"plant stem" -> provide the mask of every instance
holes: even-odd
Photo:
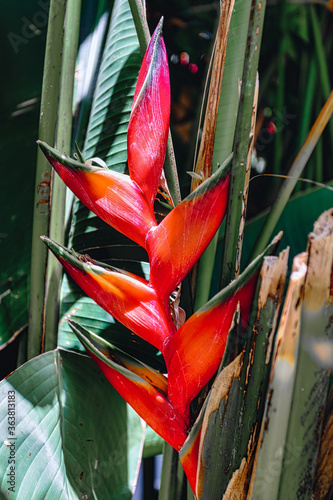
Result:
[[[234,9],[231,17],[226,52],[222,85],[217,118],[213,156],[211,164],[212,173],[216,170],[217,165],[223,163],[227,157],[231,154],[233,145],[239,100],[239,81],[241,81],[244,63],[246,43],[247,29],[249,21],[250,9],[250,3],[245,0],[235,0]],[[200,259],[196,281],[195,304],[195,311],[203,305],[209,300],[213,272],[218,239],[217,233]],[[227,128],[224,123],[228,123]]]
[[[65,27],[60,87],[59,106],[55,147],[60,151],[69,153],[71,148],[72,120],[74,80],[75,67],[77,54],[80,22],[81,2],[76,0],[67,0]],[[48,261],[47,268],[45,298],[45,309],[44,326],[42,342],[42,351],[51,350],[56,347],[59,315],[59,301],[62,267],[54,256],[50,255]],[[64,241],[64,228],[66,193],[66,186],[58,176],[54,175],[52,180],[51,207],[49,237],[61,245]]]
[[[31,272],[28,343],[27,350],[28,360],[40,354],[43,325],[43,316],[47,249],[40,239],[40,235],[48,234],[50,207],[50,191],[51,167],[42,152],[38,150],[37,159],[33,223]],[[57,116],[59,87],[61,67],[63,35],[63,29],[66,1],[51,0],[46,45],[43,82],[42,87],[41,106],[39,130],[39,139],[54,145],[55,133],[55,125]]]
[[[231,173],[230,195],[226,220],[226,230],[225,234],[221,284],[222,288],[226,286],[236,277],[239,272],[243,231],[241,225],[246,213],[247,193],[247,188],[253,141],[253,110],[257,76],[257,72],[266,2],[256,0],[252,5],[248,34],[246,55],[245,59],[239,108],[237,120],[234,147],[234,154]]]

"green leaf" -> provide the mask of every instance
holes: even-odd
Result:
[[[83,153],[85,158],[100,157],[106,162],[107,166],[118,171],[124,171],[127,157],[127,129],[136,82],[141,62],[141,56],[135,28],[130,9],[127,0],[116,0],[114,6],[108,35],[96,86],[94,97]]]
[[[130,499],[136,479],[143,445],[143,430],[140,419],[129,407],[106,380],[92,361],[85,356],[60,349],[56,349],[31,360],[16,371],[0,384],[0,432],[3,437],[0,449],[1,463],[6,464],[1,473],[0,498],[27,499],[34,498],[53,499],[57,498],[72,500],[85,498],[104,499]],[[8,462],[12,450],[15,454],[15,494],[8,493],[8,473],[10,469]],[[14,436],[9,434],[8,405],[15,401],[15,427]]]

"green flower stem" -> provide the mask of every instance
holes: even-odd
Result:
[[[58,318],[58,300],[60,281],[60,269],[53,259],[48,260],[45,246],[40,240],[40,236],[46,234],[61,242],[63,238],[65,196],[66,192],[64,187],[57,177],[52,180],[52,194],[45,204],[40,202],[41,191],[51,187],[51,168],[41,151],[39,151],[37,161],[36,187],[32,251],[29,328],[28,339],[28,358],[33,358],[41,352],[56,346],[56,341]],[[46,47],[44,76],[42,93],[41,116],[39,132],[39,139],[55,145],[61,150],[70,150],[74,73],[81,3],[74,0],[63,1],[52,0],[50,7],[49,24]],[[51,337],[45,341],[45,333],[47,329]],[[57,208],[52,215],[51,210],[52,203]]]
[[[251,14],[248,34],[246,55],[243,74],[240,102],[236,126],[234,146],[234,154],[231,173],[230,195],[226,220],[226,227],[222,271],[222,288],[232,281],[239,271],[239,265],[241,252],[242,236],[241,220],[244,219],[246,211],[246,197],[247,187],[245,182],[248,173],[246,168],[252,143],[250,136],[252,123],[253,107],[257,76],[257,72],[263,26],[265,7],[265,2],[258,0],[253,4]]]
[[[47,251],[46,247],[40,240],[40,235],[48,233],[49,227],[50,201],[49,194],[51,174],[51,167],[40,149],[38,150],[37,159],[33,224],[30,296],[29,313],[29,324],[27,354],[29,359],[34,357],[40,353],[43,328],[43,316]],[[46,45],[43,82],[42,87],[41,106],[39,130],[39,138],[49,144],[54,144],[55,136],[55,125],[57,117],[63,38],[63,28],[65,12],[65,1],[52,0],[50,4],[48,29]]]
[[[325,407],[329,388],[330,372],[330,364],[324,353],[316,350],[317,346],[329,345],[333,337],[332,316],[333,312],[332,295],[330,284],[332,277],[333,253],[333,220],[330,209],[322,214],[314,225],[314,231],[309,235],[308,244],[308,250],[307,273],[302,294],[304,298],[301,307],[299,348],[292,399],[288,421],[285,443],[280,442],[280,453],[284,451],[277,499],[296,498],[308,499],[315,498],[312,493],[317,456],[319,447]]]
[[[78,45],[81,7],[81,1],[75,0],[67,0],[65,31],[63,49],[63,58],[61,74],[59,106],[55,148],[63,152],[69,152],[71,148],[74,77]],[[54,256],[50,255],[48,260],[46,282],[46,299],[44,325],[43,350],[53,350],[57,345],[57,336],[59,316],[59,307],[60,285],[62,273],[62,267]],[[49,237],[60,244],[64,244],[64,228],[66,193],[66,186],[59,176],[54,175],[52,185],[51,211]]]
[[[278,76],[277,98],[276,107],[278,114],[276,118],[276,123],[277,129],[281,131],[275,135],[274,146],[273,173],[278,174],[277,173],[281,172],[281,165],[283,146],[283,142],[282,131],[284,127],[283,120],[285,101],[285,70],[287,46],[287,0],[282,0],[280,4],[280,16],[281,20],[280,25],[280,35],[278,55],[278,71],[277,78]]]
[[[234,9],[231,19],[230,24],[220,99],[216,127],[212,164],[212,172],[215,172],[218,165],[223,163],[227,157],[231,154],[233,145],[239,100],[239,90],[238,83],[241,79],[243,70],[245,54],[247,31],[249,21],[250,9],[250,3],[245,0],[235,0]],[[198,309],[208,301],[211,288],[211,282],[213,273],[218,237],[218,233],[212,241],[200,259],[197,276],[195,299],[195,310]],[[228,123],[227,127],[224,125]]]

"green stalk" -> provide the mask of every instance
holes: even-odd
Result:
[[[303,108],[302,113],[302,118],[300,123],[299,142],[299,149],[304,142],[306,138],[310,128],[311,112],[313,105],[313,100],[315,95],[315,91],[317,79],[317,66],[316,59],[314,55],[312,55],[306,80],[306,90],[304,98],[302,101]]]
[[[321,84],[324,98],[326,98],[330,95],[331,89],[331,85],[327,60],[325,53],[324,45],[322,41],[322,29],[319,22],[315,7],[314,5],[310,5],[310,18],[312,22],[312,27],[314,38],[314,42],[316,57],[317,62],[318,60],[319,73],[320,77],[319,80]],[[331,143],[333,143],[333,122],[331,121],[329,125],[330,136],[331,138]]]
[[[230,195],[226,220],[226,227],[222,271],[222,287],[228,285],[235,277],[239,271],[239,266],[241,251],[242,237],[241,220],[245,217],[246,209],[246,198],[247,188],[245,181],[248,173],[246,167],[251,153],[252,139],[250,142],[250,135],[252,124],[253,107],[257,75],[258,64],[266,3],[260,0],[256,0],[252,5],[247,43],[247,47],[242,82],[240,102],[237,120],[234,147],[234,154],[231,175]]]
[[[165,443],[163,449],[163,459],[161,475],[161,483],[159,493],[158,500],[182,500],[183,496],[183,491],[186,486],[186,478],[179,460],[178,452],[172,448],[169,444]]]
[[[63,56],[61,73],[59,107],[55,145],[56,149],[63,152],[70,151],[71,147],[74,77],[78,45],[81,7],[81,2],[77,0],[68,0],[66,9],[65,30],[63,49]],[[54,256],[50,255],[48,261],[47,268],[45,298],[45,308],[44,327],[42,347],[43,351],[52,350],[57,346],[57,336],[59,316],[59,307],[60,285],[62,273],[62,267]],[[51,211],[49,237],[60,244],[64,244],[64,230],[66,191],[66,186],[58,176],[54,174],[52,186]]]
[[[141,52],[142,56],[144,56],[146,50],[149,43],[151,37],[146,17],[146,13],[143,7],[141,0],[129,0],[129,3],[137,33]]]
[[[250,13],[250,2],[243,0],[235,0],[234,9],[230,23],[220,100],[217,119],[212,164],[212,173],[216,170],[217,165],[222,163],[232,152],[239,101],[239,94],[238,83],[242,77],[244,63],[248,22]],[[214,266],[218,237],[218,233],[212,241],[200,259],[197,277],[195,301],[195,310],[198,309],[208,301],[211,287],[211,282]]]
[[[51,166],[39,149],[37,159],[33,223],[30,293],[28,342],[27,350],[28,360],[40,354],[43,325],[43,316],[47,249],[40,239],[40,235],[47,234],[49,227]],[[54,145],[55,135],[55,125],[57,116],[59,87],[61,66],[63,37],[63,29],[66,0],[51,0],[46,45],[43,82],[42,87],[41,106],[39,130],[39,139]]]
[[[287,24],[287,4],[286,0],[282,0],[280,7],[280,37],[278,55],[278,78],[277,99],[276,106],[277,110],[276,123],[277,131],[274,141],[274,149],[273,172],[276,174],[281,172],[281,163],[283,147],[282,134],[284,127],[283,118],[285,99],[285,67],[287,32],[286,28]]]
[[[175,158],[171,134],[169,130],[169,134],[164,169],[167,182],[171,197],[175,207],[181,199],[180,189]],[[141,51],[141,54],[144,55],[150,40],[150,33],[146,18],[146,14],[141,0],[129,0],[129,3],[137,33]]]
[[[301,174],[321,135],[331,116],[333,111],[333,91],[332,91],[313,126],[302,148],[294,161],[288,174],[288,178],[284,181],[279,191],[276,199],[267,217],[262,230],[256,242],[250,258],[252,258],[260,253],[266,245],[270,238],[287,202],[288,201],[297,181]]]

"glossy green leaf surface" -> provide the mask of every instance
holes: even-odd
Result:
[[[127,128],[138,74],[141,62],[141,57],[136,32],[127,0],[116,0],[113,9],[109,31],[97,81],[89,123],[83,152],[84,158],[101,157],[109,166],[118,171],[124,171],[127,155]]]
[[[1,468],[0,499],[23,499],[40,498],[52,500],[56,498],[72,500],[85,498],[104,499],[130,499],[137,475],[143,445],[144,433],[140,418],[131,410],[103,376],[91,360],[81,354],[56,349],[31,360],[16,371],[0,384],[0,432],[3,437],[0,449]],[[9,429],[8,404],[15,402],[15,429]],[[11,466],[15,468],[15,492],[11,491],[7,475]],[[7,464],[11,451],[15,452],[15,463]]]

